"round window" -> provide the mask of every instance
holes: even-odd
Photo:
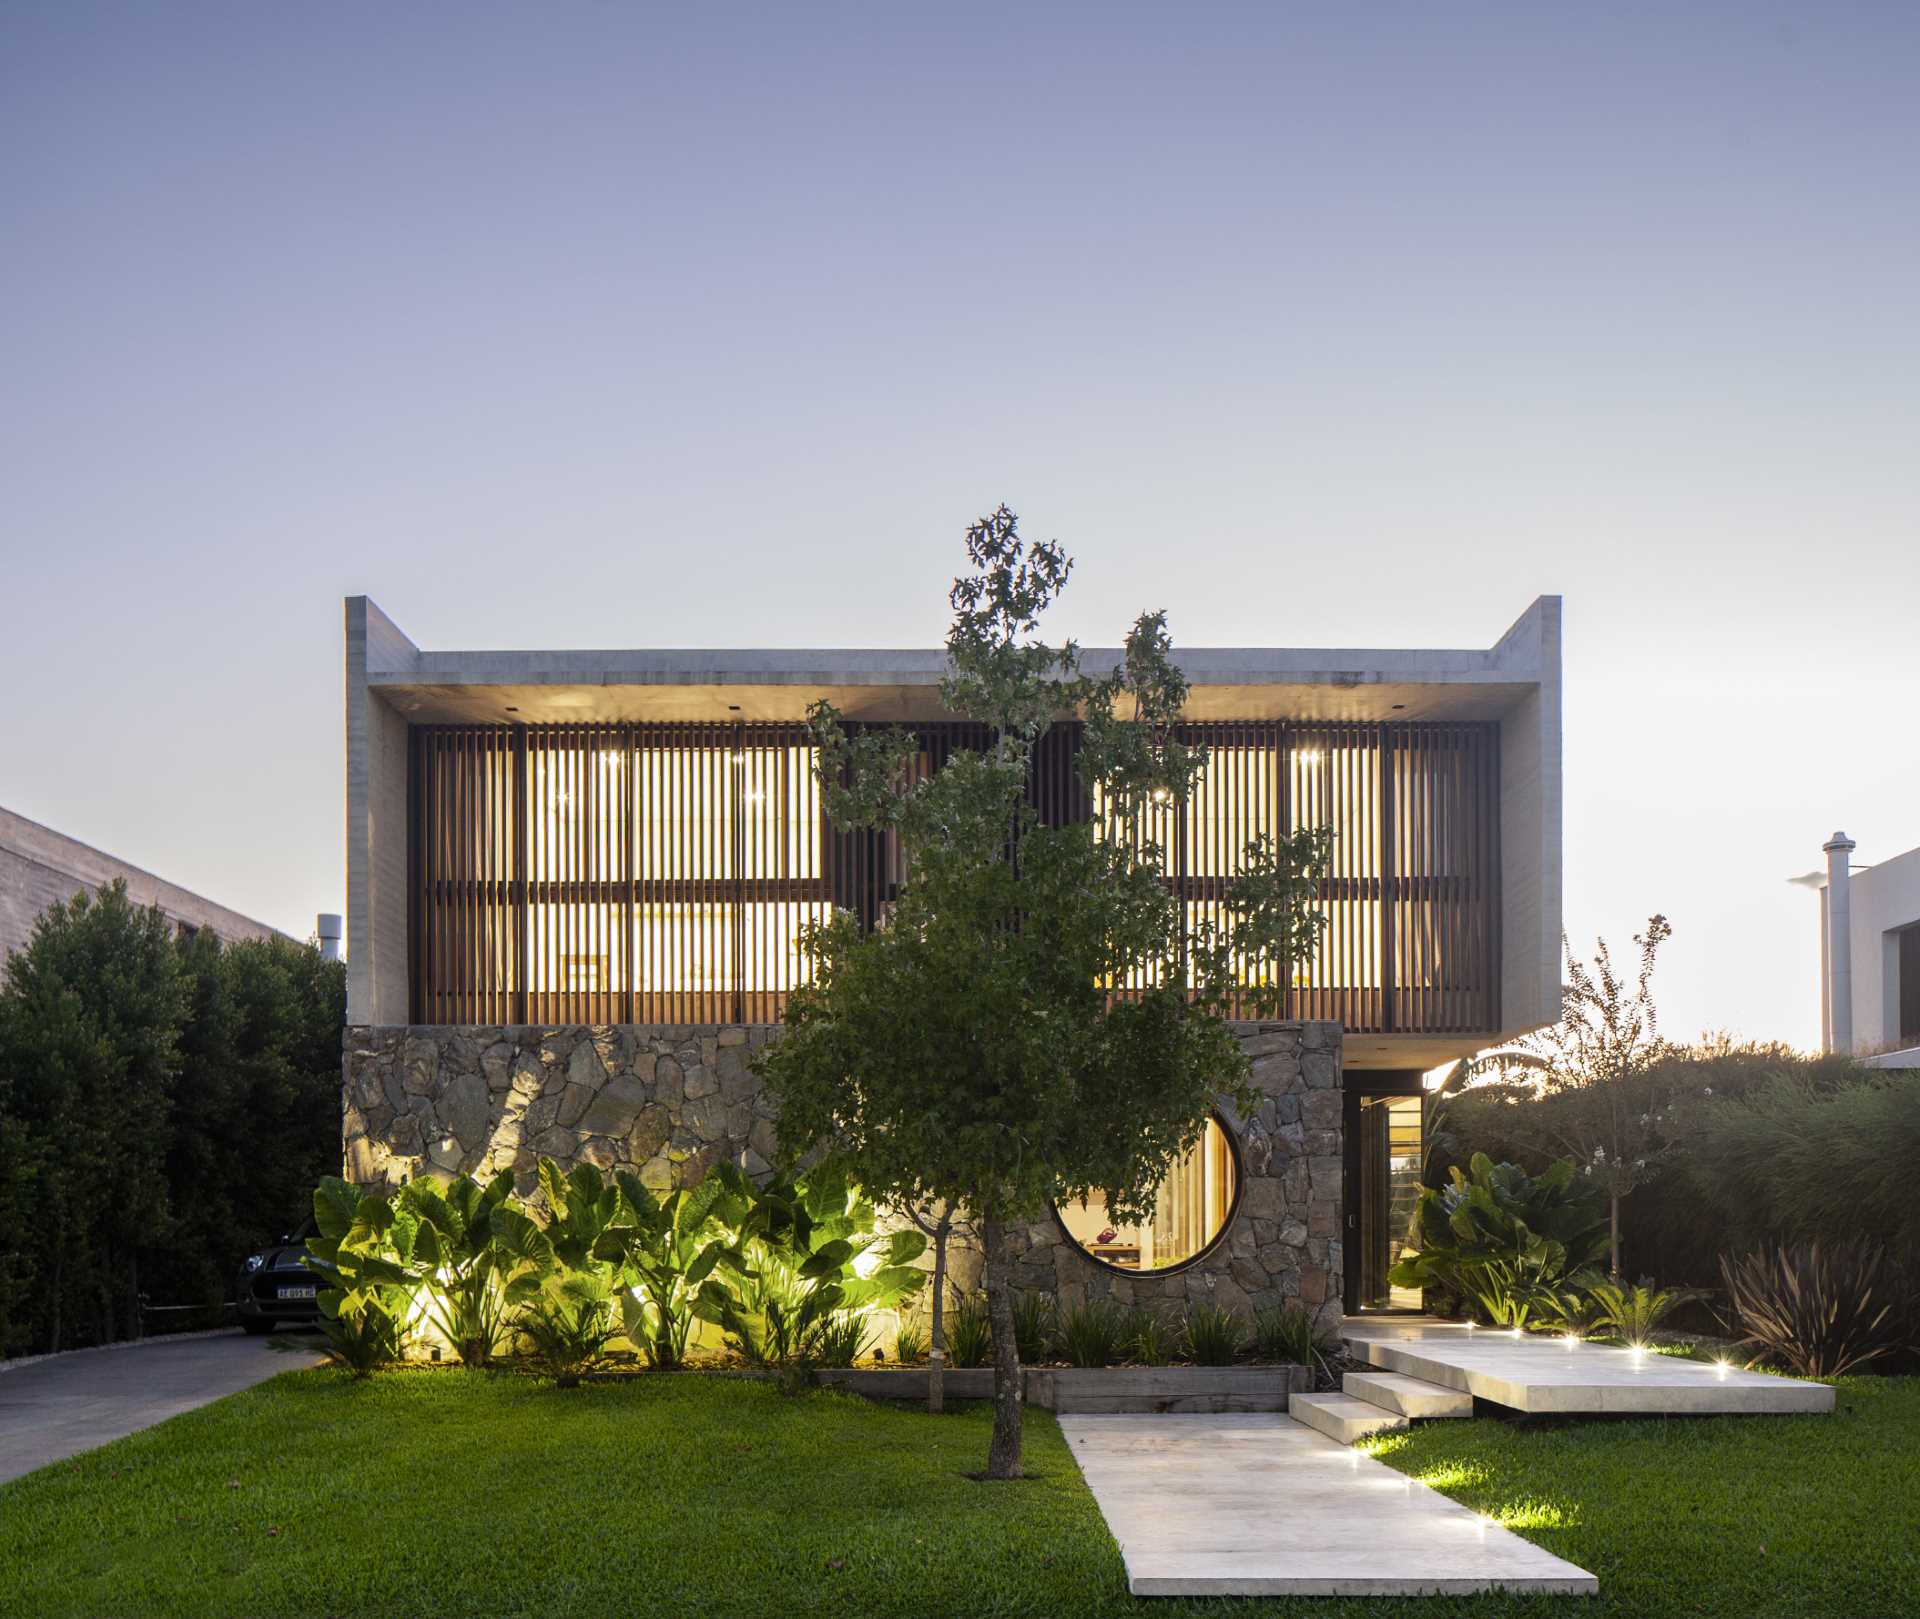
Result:
[[[1241,1178],[1233,1139],[1222,1122],[1213,1116],[1199,1140],[1174,1166],[1156,1190],[1151,1218],[1138,1224],[1122,1224],[1111,1218],[1104,1198],[1056,1206],[1056,1216],[1069,1239],[1094,1261],[1131,1273],[1164,1272],[1182,1267],[1201,1257],[1223,1234],[1233,1215]]]

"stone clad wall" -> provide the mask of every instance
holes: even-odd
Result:
[[[362,1184],[394,1183],[422,1172],[514,1173],[523,1193],[534,1190],[537,1158],[634,1170],[655,1190],[691,1184],[724,1157],[761,1176],[775,1159],[775,1112],[750,1067],[755,1052],[782,1033],[777,1026],[351,1027],[345,1041],[343,1120],[345,1175]],[[1238,1206],[1225,1240],[1189,1268],[1163,1275],[1134,1276],[1097,1264],[1074,1247],[1051,1217],[1017,1236],[1019,1285],[1053,1293],[1067,1306],[1098,1295],[1147,1305],[1207,1300],[1244,1310],[1296,1298],[1331,1321],[1339,1312],[1342,1147],[1341,1030],[1336,1022],[1245,1024],[1239,1030],[1263,1102],[1248,1119],[1227,1114],[1243,1175]],[[956,1286],[974,1285],[980,1260],[963,1236],[953,1257]]]

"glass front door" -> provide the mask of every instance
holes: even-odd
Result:
[[[1423,1157],[1423,1094],[1360,1094],[1350,1099],[1358,1104],[1349,1126],[1354,1141],[1349,1160],[1354,1177],[1348,1221],[1348,1239],[1355,1247],[1349,1263],[1349,1309],[1359,1311],[1418,1311],[1422,1306],[1421,1291],[1392,1285],[1387,1274],[1408,1248],[1421,1184]]]

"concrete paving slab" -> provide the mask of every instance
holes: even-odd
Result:
[[[49,1357],[0,1376],[0,1483],[153,1425],[284,1372],[312,1365],[321,1357],[274,1350],[267,1340],[236,1332],[220,1336],[149,1340],[138,1344]]]
[[[1061,1415],[1060,1426],[1122,1552],[1133,1595],[1303,1595],[1336,1596],[1466,1594],[1495,1588],[1569,1594],[1595,1593],[1597,1578],[1382,1464],[1284,1415]]]
[[[1829,1386],[1624,1348],[1556,1339],[1420,1318],[1393,1320],[1348,1320],[1342,1333],[1352,1353],[1379,1368],[1415,1377],[1528,1413],[1678,1415],[1831,1413],[1836,1395]]]

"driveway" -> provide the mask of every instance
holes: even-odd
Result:
[[[219,1336],[152,1340],[135,1345],[63,1355],[0,1373],[0,1483],[140,1430],[287,1371],[308,1366],[319,1357],[273,1350],[267,1340],[236,1332]]]

